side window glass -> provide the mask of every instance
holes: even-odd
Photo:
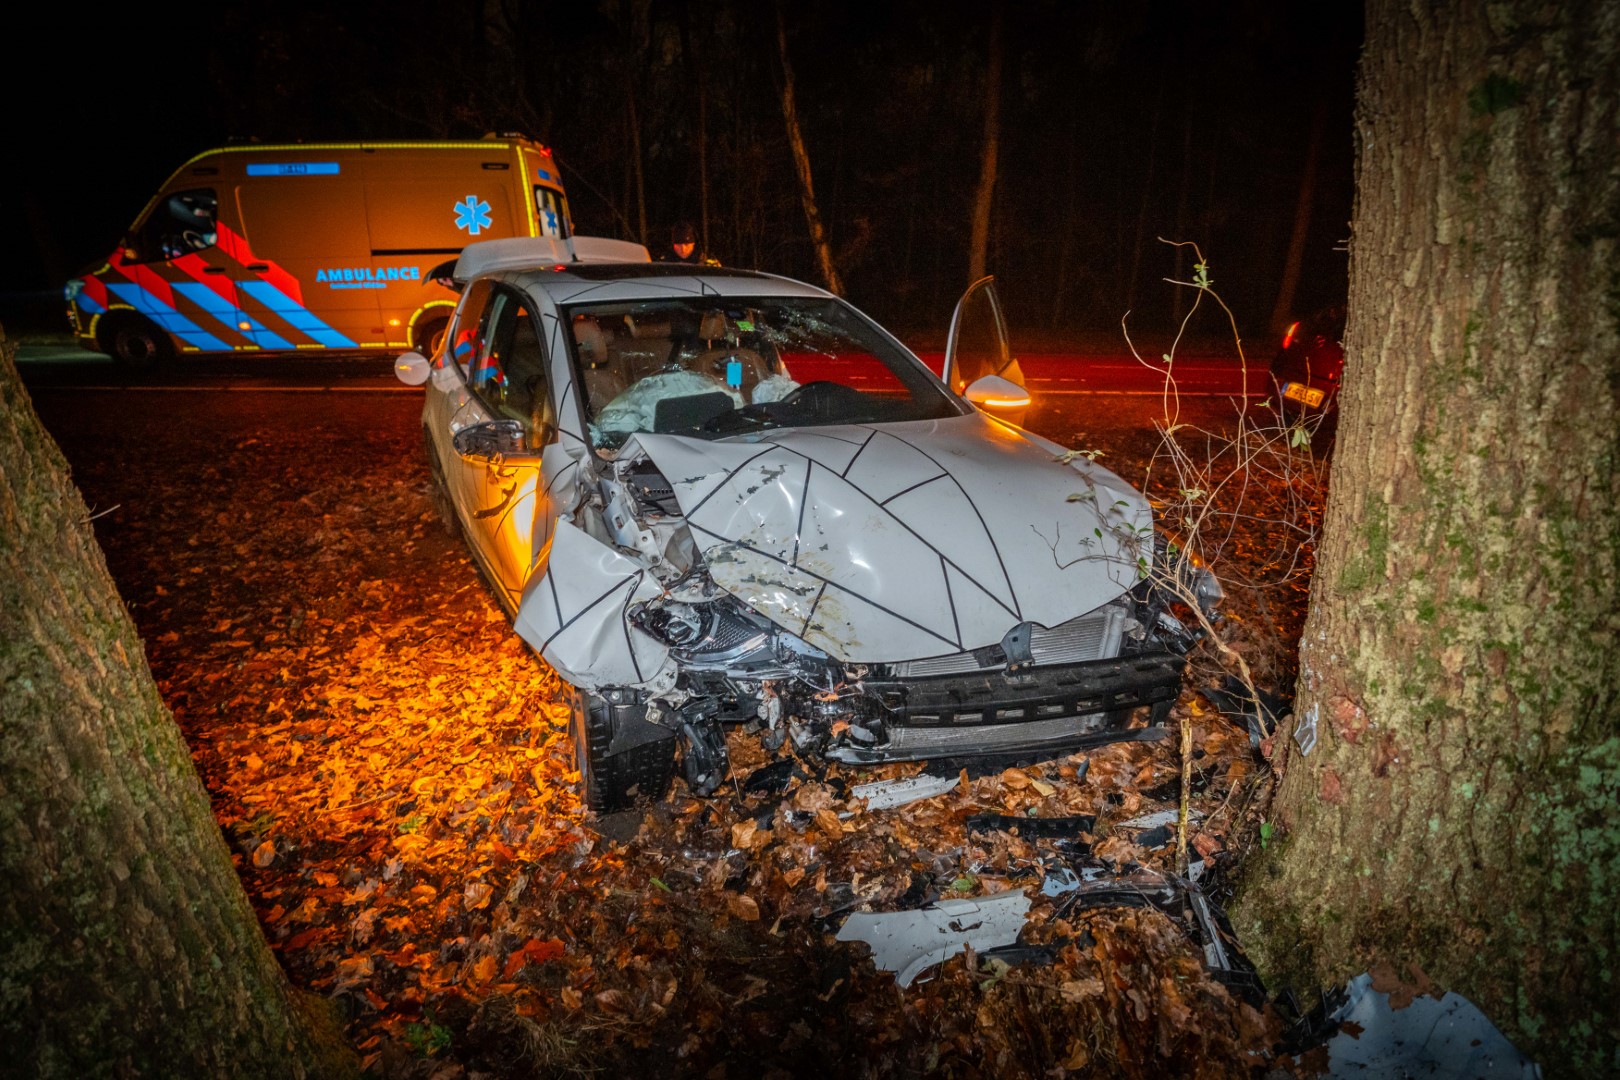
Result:
[[[565,240],[570,234],[566,201],[563,195],[555,189],[542,185],[535,185],[533,189],[540,234]]]
[[[217,198],[213,188],[198,188],[174,192],[160,198],[147,218],[131,237],[128,245],[135,253],[134,262],[164,261],[213,247],[217,241]]]
[[[488,315],[488,310],[493,294],[493,289],[488,281],[475,281],[467,289],[458,307],[452,336],[444,351],[465,371],[469,372],[475,358],[482,350],[481,327]]]
[[[534,449],[549,441],[555,425],[553,409],[546,381],[546,360],[531,305],[515,292],[497,288],[480,324],[474,342],[469,350],[468,385],[493,415],[519,421],[524,428],[526,445]]]

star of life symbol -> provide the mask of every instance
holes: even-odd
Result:
[[[489,213],[491,208],[488,202],[480,199],[475,195],[468,195],[463,202],[455,203],[455,224],[458,229],[468,230],[469,235],[476,236],[483,230],[492,227],[492,219]]]
[[[545,225],[545,230],[548,235],[556,235],[558,231],[558,220],[556,212],[548,207],[541,210]]]

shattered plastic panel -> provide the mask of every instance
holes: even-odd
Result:
[[[1110,601],[1138,580],[1139,549],[1150,550],[1151,514],[1141,496],[1113,474],[1081,459],[1066,463],[1019,433],[975,414],[941,420],[786,430],[748,440],[708,441],[672,435],[638,434],[619,456],[645,452],[669,482],[715,583],[782,627],[845,662],[894,662],[958,652],[999,642],[1012,627],[1027,620],[1050,628]]]
[[[625,611],[630,604],[659,596],[662,587],[645,567],[584,532],[571,516],[559,521],[549,549],[539,558],[545,572],[537,574],[525,589],[515,622],[515,630],[569,683],[590,690],[613,685],[643,685],[652,681],[670,661],[668,648],[628,623]]]
[[[880,970],[896,971],[896,983],[904,988],[929,967],[942,963],[971,946],[979,952],[1016,942],[1028,915],[1031,900],[1021,891],[1015,890],[968,900],[945,900],[918,910],[883,913],[858,913],[850,916],[837,934],[838,941],[861,941],[871,946],[873,962]]]

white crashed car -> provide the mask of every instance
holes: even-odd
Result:
[[[454,274],[465,287],[438,356],[404,355],[395,369],[406,383],[427,383],[423,420],[430,463],[478,562],[519,633],[574,688],[573,731],[588,804],[606,810],[665,793],[679,763],[694,793],[712,793],[728,772],[723,724],[749,724],[773,751],[788,737],[799,751],[846,763],[1043,756],[1140,734],[1131,717],[1145,705],[1159,722],[1178,693],[1190,635],[1150,567],[1161,553],[1144,496],[1109,471],[1007,421],[1028,404],[988,278],[968,291],[954,317],[943,382],[899,342],[841,299],[804,283],[756,272],[649,263],[640,246],[580,236],[572,241],[500,240],[468,246]],[[1203,600],[1219,595],[1212,577],[1181,578]]]

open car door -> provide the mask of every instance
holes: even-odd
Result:
[[[951,322],[944,361],[943,378],[952,392],[965,397],[988,414],[1015,424],[1021,424],[1030,403],[1020,366],[1011,353],[1002,308],[995,290],[993,277],[986,276],[970,286],[958,302]]]

